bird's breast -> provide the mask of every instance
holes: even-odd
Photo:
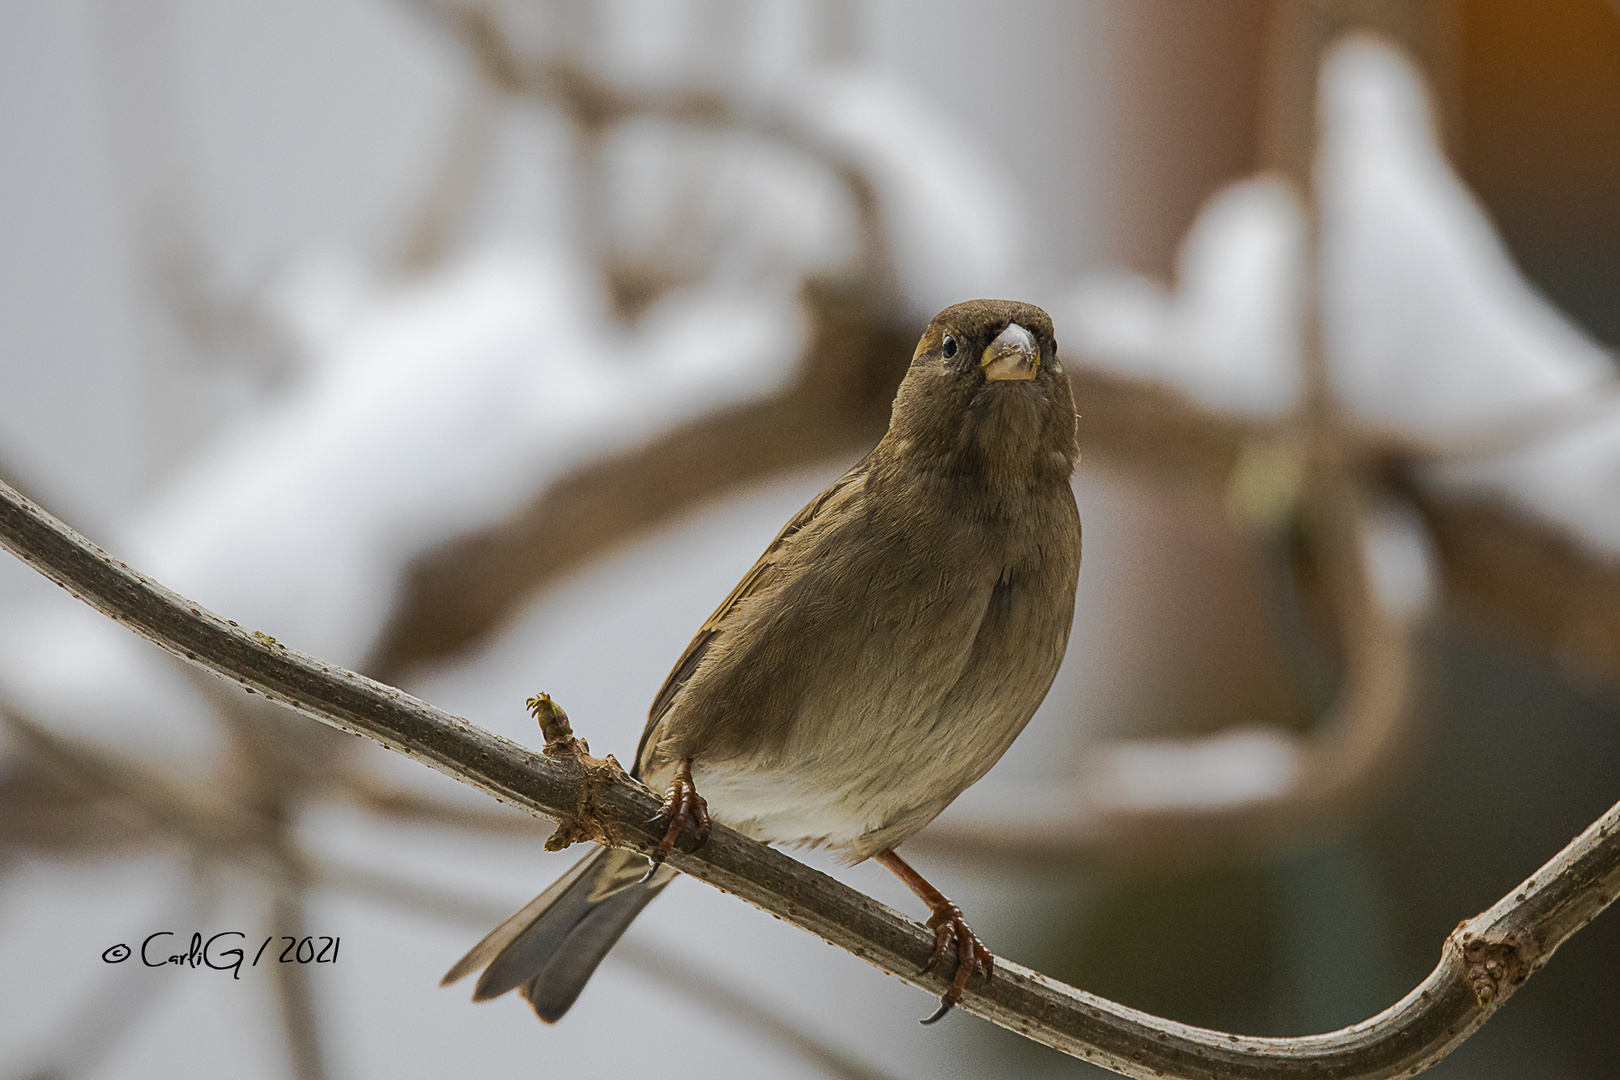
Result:
[[[753,601],[677,705],[671,729],[688,728],[695,781],[718,819],[769,841],[824,843],[862,857],[920,828],[998,759],[1044,697],[1062,657],[1072,612],[1078,533],[1071,548],[1065,535],[1074,505],[1065,485],[1069,506],[1007,522],[944,514],[890,522],[872,514],[803,559],[801,573]]]

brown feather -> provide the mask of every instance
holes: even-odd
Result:
[[[858,475],[864,460],[813,499],[792,517],[767,547],[765,551],[705,622],[683,652],[658,692],[649,710],[649,719],[638,744],[632,776],[639,777],[642,759],[650,737],[706,654],[709,645],[723,627],[726,619],[740,601],[751,597],[770,583],[780,553],[786,541],[807,525],[832,497]]]

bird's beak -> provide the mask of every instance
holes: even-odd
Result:
[[[1040,362],[1039,349],[1032,334],[1017,323],[1010,323],[984,351],[980,363],[988,380],[1030,380],[1038,374]]]

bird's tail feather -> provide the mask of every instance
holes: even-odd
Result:
[[[449,985],[480,967],[484,968],[473,995],[476,1001],[489,1000],[519,986],[541,1019],[549,1023],[557,1021],[570,1007],[605,954],[644,907],[667,885],[677,872],[661,866],[649,880],[643,881],[648,861],[642,856],[614,848],[598,848],[568,871],[557,882],[485,937],[444,976],[440,985]]]

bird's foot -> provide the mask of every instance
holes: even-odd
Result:
[[[935,910],[927,925],[936,932],[935,949],[921,971],[925,973],[933,969],[954,947],[957,958],[955,973],[937,1012],[920,1022],[928,1026],[943,1018],[961,999],[964,989],[975,973],[982,973],[986,982],[992,978],[995,958],[982,944],[967,924],[959,907],[945,899]]]
[[[948,899],[890,848],[876,853],[873,858],[892,872],[920,899],[928,906],[932,914],[927,924],[935,933],[935,948],[918,974],[931,972],[954,947],[957,959],[955,972],[936,1012],[921,1023],[933,1024],[942,1018],[961,1001],[965,988],[975,973],[982,973],[987,983],[993,975],[994,958],[968,926],[959,907]]]
[[[700,849],[709,837],[712,824],[705,801],[696,791],[691,775],[692,759],[686,759],[679,766],[658,812],[649,820],[649,824],[666,826],[665,834],[650,857],[648,877],[667,859],[689,824],[695,825],[693,850]]]

